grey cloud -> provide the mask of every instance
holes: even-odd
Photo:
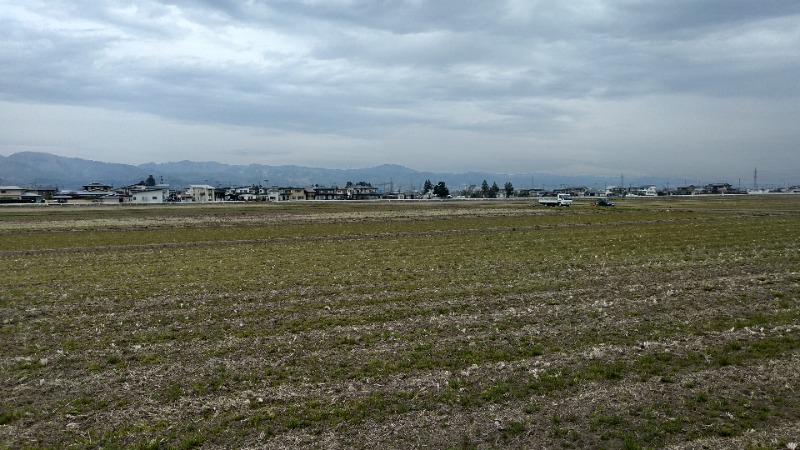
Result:
[[[785,17],[800,14],[800,3],[786,0],[767,0],[755,2],[748,0],[677,0],[668,2],[652,1],[625,0],[611,3],[617,18],[609,23],[609,30],[616,30],[621,33],[628,34],[633,33],[640,38],[679,39],[688,39],[724,27],[736,26],[747,23],[778,17]]]
[[[675,95],[699,98],[786,99],[800,95],[800,3],[793,0],[615,1],[366,1],[161,1],[84,3],[63,1],[17,4],[0,0],[0,43],[0,99],[13,102],[88,106],[148,114],[186,123],[239,126],[313,134],[335,134],[378,141],[387,130],[416,129],[475,132],[489,139],[499,136],[535,136],[535,142],[555,142],[582,130],[591,114],[576,104],[638,104],[641,99]],[[708,111],[720,118],[724,111]],[[648,106],[658,110],[658,101]]]

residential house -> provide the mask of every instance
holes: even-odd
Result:
[[[35,186],[29,189],[30,192],[34,192],[40,195],[44,199],[52,199],[52,197],[58,193],[58,188],[53,186]]]
[[[36,192],[32,191],[16,186],[0,186],[0,203],[41,203],[43,200],[41,195]]]
[[[348,197],[348,193],[347,189],[334,186],[335,187],[316,187],[312,190],[314,191],[313,198],[315,200],[346,200]]]
[[[123,194],[111,193],[105,195],[93,197],[91,200],[92,203],[113,205],[124,203],[129,200],[130,197]]]
[[[309,198],[306,188],[283,187],[279,189],[279,201],[297,201],[306,200]]]
[[[145,204],[162,203],[167,202],[170,196],[169,187],[167,186],[155,186],[141,190],[132,192],[129,197],[129,203]]]
[[[218,197],[216,192],[216,188],[212,186],[208,185],[190,185],[186,192],[186,193],[190,195],[193,202],[212,202],[217,201],[223,197]]]
[[[641,185],[636,190],[636,195],[643,196],[653,197],[658,195],[658,191],[655,185]]]
[[[382,195],[382,199],[393,200],[409,200],[420,199],[424,196],[421,192],[413,190],[409,190],[407,191],[402,191],[387,193]]]
[[[358,184],[350,186],[347,190],[349,199],[358,200],[374,200],[380,198],[380,194],[377,192],[377,188],[370,185]]]
[[[82,190],[72,191],[62,191],[52,197],[57,203],[66,203],[69,201],[81,203],[92,202],[90,203],[116,204],[125,202],[128,197],[126,193],[114,191],[111,185],[109,185],[97,182],[93,182],[82,186]]]
[[[694,195],[696,194],[697,188],[693,185],[685,185],[681,186],[676,187],[676,195]]]
[[[241,186],[239,187],[233,187],[225,189],[224,197],[226,200],[237,201],[253,201],[258,200],[261,192],[261,189],[257,186]]]
[[[190,202],[193,200],[190,194],[184,191],[178,191],[174,192],[171,192],[169,200],[171,202]]]
[[[138,183],[133,185],[129,185],[113,189],[113,191],[119,194],[128,195],[132,193],[146,190],[155,186],[148,186],[145,184]],[[168,187],[168,185],[155,185],[161,187]]]
[[[95,182],[82,186],[82,190],[88,192],[109,192],[112,190],[112,186],[97,182]]]
[[[57,203],[63,204],[75,199],[70,193],[66,192],[61,192],[52,196],[52,200]]]
[[[76,191],[62,191],[52,197],[57,203],[65,203],[69,202],[84,203],[116,204],[123,203],[130,197],[123,192],[118,192],[111,190],[111,186],[98,183],[93,183],[88,185],[84,185],[84,189]]]
[[[19,202],[25,190],[24,188],[16,186],[0,186],[0,201],[5,202]]]
[[[136,184],[115,189],[115,192],[119,195],[125,196],[130,203],[163,203],[170,200],[171,192],[168,184],[157,184],[154,186],[148,186],[144,184]]]
[[[554,193],[564,193],[569,194],[573,196],[586,196],[589,191],[589,187],[563,187],[565,188],[554,189]]]
[[[628,195],[628,189],[624,187],[616,186],[610,186],[601,191],[601,196],[608,197],[624,197]]]
[[[737,190],[727,183],[714,183],[706,185],[703,189],[705,193],[710,194],[730,194],[737,193]]]
[[[280,201],[281,193],[281,188],[277,186],[273,186],[262,189],[263,193],[262,195],[265,196],[266,200],[271,202],[275,202]]]
[[[531,189],[519,189],[517,192],[517,196],[520,197],[539,197],[541,192],[544,190],[537,188],[533,188]]]

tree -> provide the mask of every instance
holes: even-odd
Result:
[[[431,181],[429,179],[425,181],[423,189],[423,194],[430,192],[433,188],[434,187]]]
[[[438,197],[441,198],[445,198],[449,196],[449,190],[446,186],[444,181],[440,181],[437,185],[433,187],[433,194]]]
[[[513,194],[514,190],[513,186],[511,182],[506,182],[504,186],[505,194],[506,192],[506,197],[511,197]]]
[[[496,182],[493,182],[492,186],[489,189],[489,198],[496,198],[498,193],[500,190]]]
[[[146,186],[154,186],[156,185],[156,181],[153,175],[149,175],[144,184]]]
[[[481,185],[481,195],[484,199],[485,198],[489,197],[489,191],[490,189],[488,184],[486,180],[483,180],[482,184]]]

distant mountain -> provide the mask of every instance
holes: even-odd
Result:
[[[24,187],[41,186],[56,186],[62,189],[76,189],[93,182],[99,182],[117,187],[136,183],[152,175],[159,181],[176,188],[186,187],[191,184],[206,184],[222,186],[239,186],[256,184],[300,187],[345,185],[348,181],[354,182],[365,181],[386,191],[419,189],[427,179],[435,184],[443,180],[453,193],[470,185],[480,186],[484,179],[490,184],[496,182],[501,189],[506,182],[511,182],[517,188],[554,188],[562,185],[569,186],[604,187],[607,178],[584,176],[567,177],[544,173],[510,174],[500,174],[481,172],[453,173],[420,172],[400,165],[386,164],[370,168],[352,169],[332,169],[304,167],[291,165],[281,166],[271,166],[259,164],[241,165],[232,165],[215,162],[201,162],[187,161],[133,165],[101,162],[37,152],[19,152],[6,157],[0,155],[0,185],[16,185]],[[645,184],[666,185],[670,180],[650,178],[629,181],[634,185]]]
[[[147,177],[147,172],[142,176],[142,170],[132,165],[99,162],[76,158],[67,158],[46,153],[32,152],[21,152],[5,157],[0,156],[0,185],[17,185],[22,187],[39,186],[57,186],[61,188],[76,188],[92,182],[101,182],[106,184],[117,185],[127,184]]]

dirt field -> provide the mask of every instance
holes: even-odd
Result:
[[[0,209],[0,448],[740,448],[793,449],[800,439],[800,195],[620,200],[614,208],[598,208],[583,200],[568,208],[536,207],[530,201],[375,203],[319,203],[138,207],[8,207]]]

